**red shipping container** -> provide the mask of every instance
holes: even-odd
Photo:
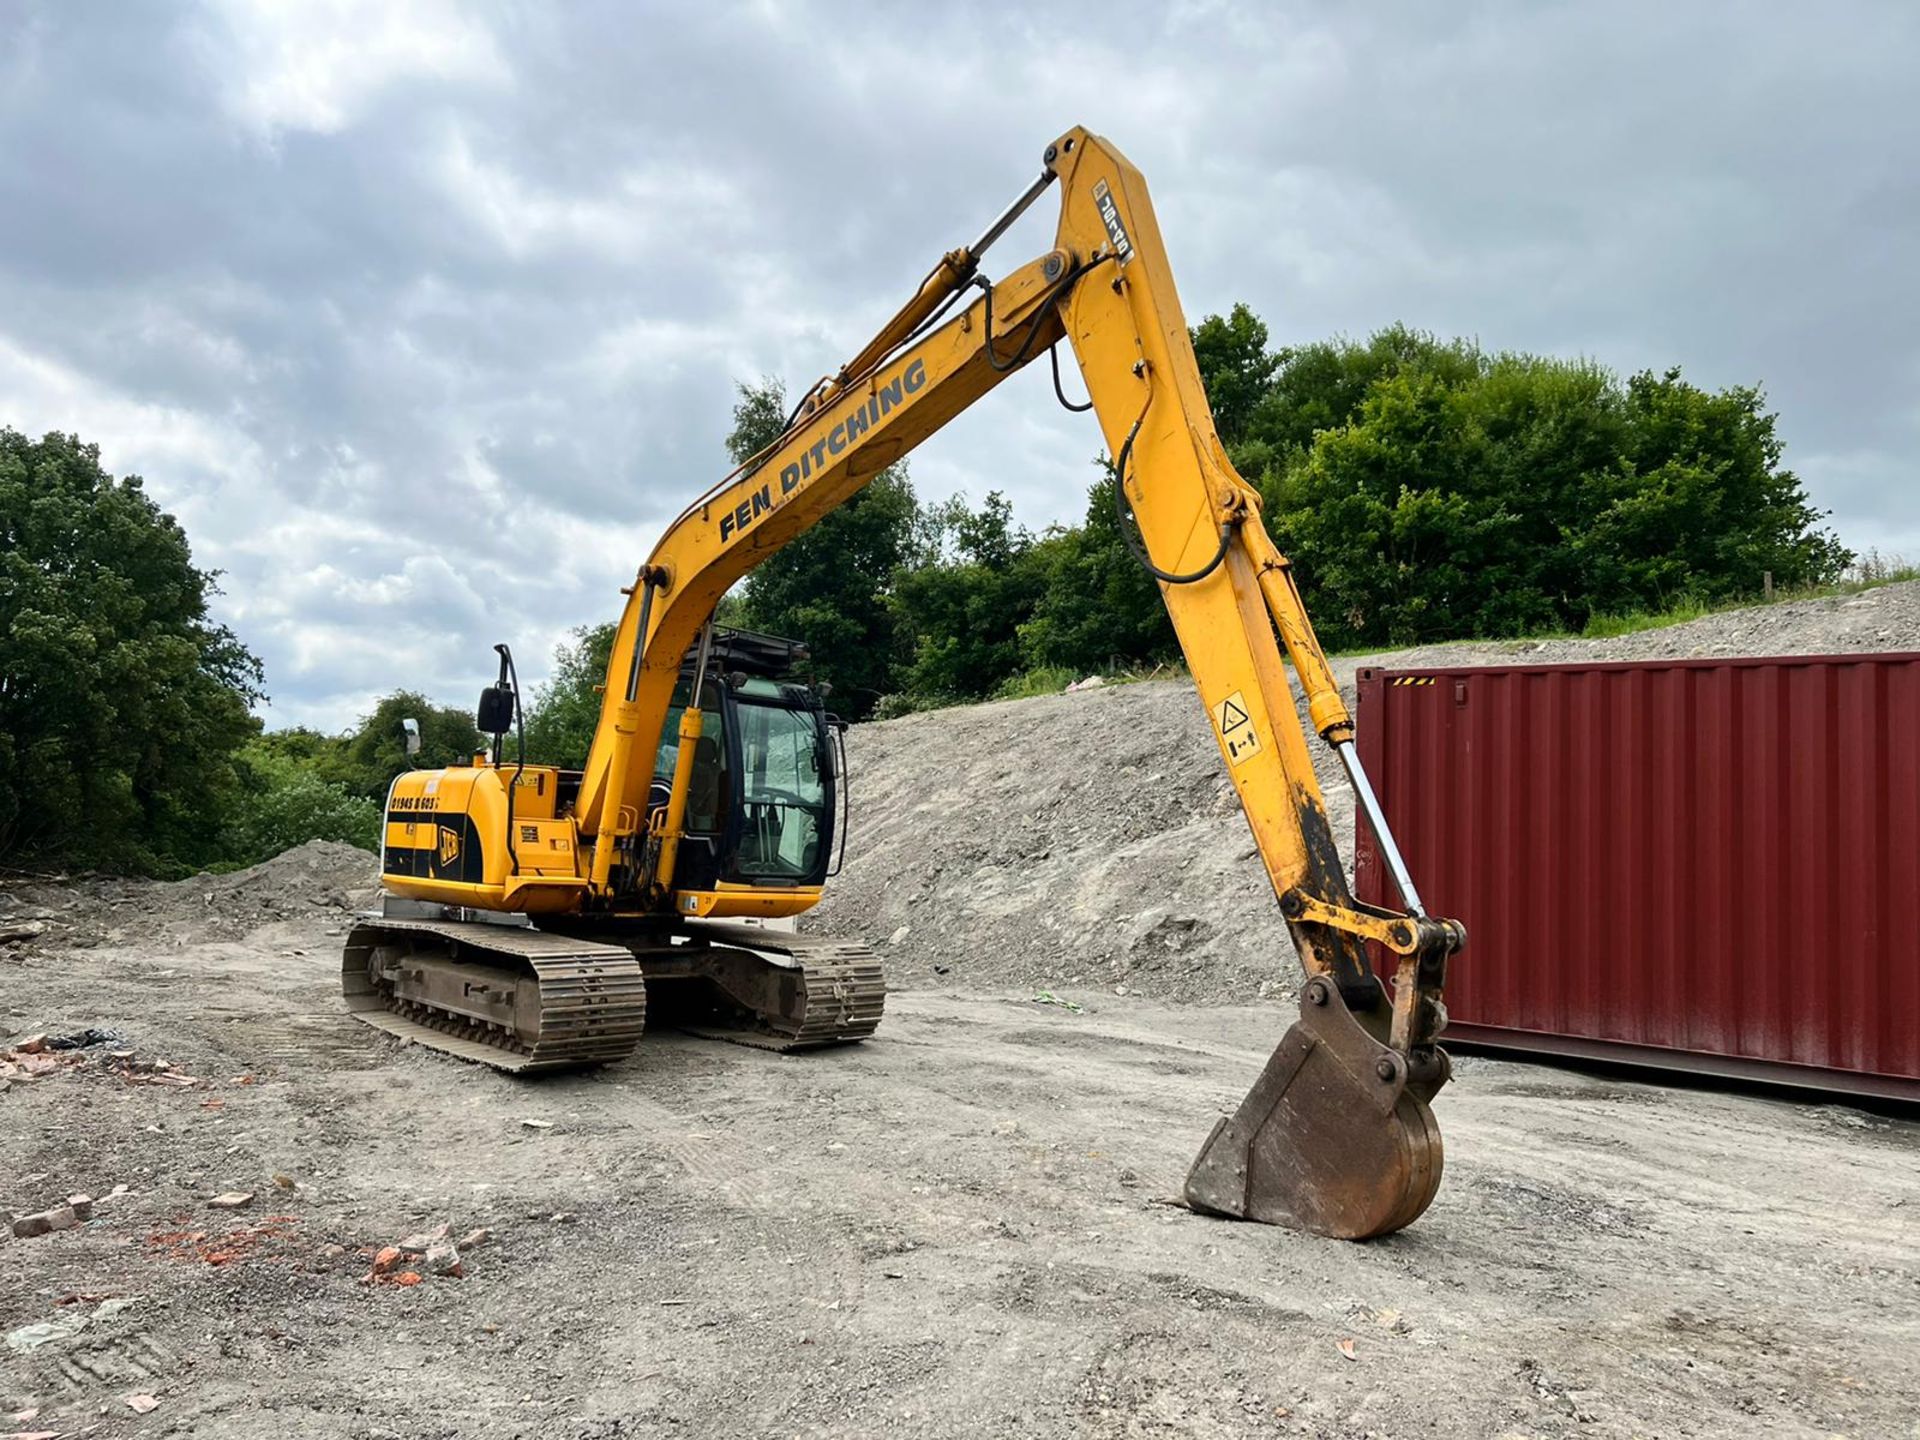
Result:
[[[1360,669],[1357,745],[1428,909],[1466,924],[1469,943],[1448,969],[1449,1037],[1478,1046],[1640,1063],[1920,1100],[1920,653],[1482,668]],[[1365,901],[1400,903],[1364,821],[1356,845],[1357,892]]]

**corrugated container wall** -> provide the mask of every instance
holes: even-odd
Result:
[[[1359,672],[1358,745],[1429,910],[1464,921],[1469,944],[1450,968],[1447,1001],[1454,1038],[1524,1050],[1640,1061],[1920,1099],[1920,653],[1776,659]],[[1369,834],[1356,838],[1357,889],[1363,900],[1398,903]]]

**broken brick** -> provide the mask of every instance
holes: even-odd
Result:
[[[18,1217],[12,1222],[12,1232],[16,1238],[33,1238],[57,1231],[74,1228],[83,1222],[71,1204],[63,1204],[44,1211]]]
[[[425,1267],[433,1274],[455,1278],[464,1277],[464,1271],[459,1251],[452,1241],[443,1239],[430,1246],[425,1254]]]
[[[401,1240],[398,1246],[400,1250],[409,1254],[424,1254],[434,1245],[447,1239],[450,1234],[450,1224],[443,1223],[430,1231],[417,1233]]]

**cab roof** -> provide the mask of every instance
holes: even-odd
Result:
[[[738,672],[775,680],[796,679],[796,671],[810,656],[810,650],[804,642],[738,628],[715,626],[709,660],[710,670],[722,673]],[[698,646],[697,639],[683,660],[682,671],[690,676],[697,660]]]

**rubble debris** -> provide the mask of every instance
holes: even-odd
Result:
[[[121,1032],[112,1028],[91,1027],[64,1035],[45,1038],[45,1048],[54,1051],[64,1051],[93,1048],[102,1045],[124,1046],[127,1042],[126,1036]]]
[[[1078,681],[1067,684],[1064,688],[1063,693],[1076,693],[1104,687],[1107,683],[1102,675],[1092,674]]]
[[[1058,1007],[1074,1014],[1085,1014],[1084,1007],[1076,1002],[1057,996],[1048,990],[1042,990],[1033,997],[1033,1003]]]
[[[419,1283],[422,1269],[429,1274],[451,1278],[462,1278],[465,1274],[463,1254],[491,1239],[491,1232],[483,1227],[471,1230],[457,1242],[452,1238],[451,1222],[443,1222],[428,1230],[411,1234],[394,1244],[381,1247],[374,1256],[371,1267],[361,1283],[411,1285]]]
[[[72,1312],[52,1320],[35,1323],[7,1332],[5,1342],[10,1349],[21,1354],[30,1354],[44,1345],[71,1338],[86,1329],[91,1318],[82,1312]]]
[[[56,1037],[34,1035],[0,1052],[0,1090],[15,1081],[40,1079],[57,1072],[91,1066],[97,1057],[89,1052],[105,1045],[121,1045],[124,1039],[114,1031],[92,1030]],[[147,1084],[183,1088],[198,1086],[199,1078],[180,1072],[166,1060],[142,1060],[132,1049],[116,1048],[97,1058],[102,1068],[131,1084]]]
[[[73,1309],[51,1320],[27,1325],[8,1332],[4,1338],[8,1348],[20,1354],[29,1354],[45,1345],[72,1338],[93,1325],[107,1320],[138,1303],[141,1296],[110,1298],[102,1301],[91,1314]]]
[[[436,1244],[446,1240],[451,1234],[451,1224],[444,1222],[432,1230],[411,1235],[401,1240],[397,1246],[400,1251],[407,1254],[424,1254]]]
[[[49,927],[45,921],[29,920],[8,923],[0,926],[0,944],[9,945],[36,938],[46,933]]]
[[[138,1414],[145,1414],[149,1413],[158,1407],[160,1402],[158,1398],[150,1394],[138,1393],[124,1397],[128,1406]]]
[[[453,1278],[463,1278],[465,1273],[460,1253],[456,1245],[450,1240],[441,1240],[429,1247],[425,1254],[424,1262],[428,1271],[433,1274]]]
[[[359,1283],[371,1285],[387,1284],[407,1287],[419,1284],[422,1278],[418,1271],[399,1268],[411,1258],[397,1246],[385,1246],[378,1251],[368,1272]]]
[[[210,1208],[219,1209],[236,1209],[243,1208],[251,1203],[254,1198],[254,1191],[230,1191],[214,1196],[207,1202]]]
[[[255,1225],[239,1227],[218,1235],[203,1230],[156,1232],[148,1236],[147,1245],[151,1250],[171,1252],[176,1258],[195,1259],[214,1266],[233,1264],[249,1258],[269,1242],[280,1242],[287,1239],[299,1223],[296,1216],[272,1215]]]
[[[45,1051],[43,1045],[31,1051],[15,1050],[0,1051],[0,1078],[11,1080],[35,1080],[54,1073],[59,1070],[80,1063],[81,1057],[56,1055]]]
[[[58,1231],[76,1228],[88,1217],[81,1215],[72,1203],[64,1203],[43,1211],[17,1217],[12,1223],[12,1234],[19,1239],[34,1238]],[[90,1216],[91,1201],[83,1196],[77,1198],[86,1201]]]
[[[403,1253],[399,1247],[387,1246],[378,1251],[373,1261],[369,1277],[385,1276],[397,1269],[403,1258]]]

